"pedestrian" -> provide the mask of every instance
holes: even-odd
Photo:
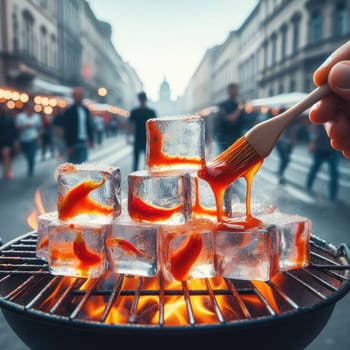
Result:
[[[88,108],[83,103],[84,92],[82,87],[75,87],[73,90],[73,103],[64,111],[63,118],[63,125],[64,137],[66,144],[67,150],[68,162],[75,163],[80,163],[88,161],[88,149],[93,146],[93,123],[91,114]]]
[[[41,144],[41,159],[42,161],[46,160],[46,155],[49,150],[50,153],[51,158],[54,158],[55,155],[52,131],[52,115],[44,113],[41,114],[42,122]]]
[[[323,124],[330,139],[332,148],[343,153],[344,157],[350,158],[350,68],[350,41],[347,41],[346,43],[333,52],[321,66],[314,72],[314,83],[319,86],[327,82],[333,93],[320,101],[311,108],[309,115],[311,122],[317,124]]]
[[[17,115],[16,120],[16,126],[19,132],[19,138],[22,152],[24,153],[27,163],[27,176],[31,178],[34,174],[35,162],[42,125],[41,118],[39,114],[35,113],[34,109],[34,105],[32,101],[28,101],[24,107],[22,112]]]
[[[155,110],[152,109],[147,106],[147,97],[146,93],[142,91],[137,95],[139,104],[139,106],[131,110],[128,123],[127,138],[127,142],[130,143],[130,137],[133,132],[133,163],[132,167],[133,171],[139,170],[138,169],[140,152],[141,153],[145,154],[146,146],[146,123],[148,119],[155,118],[157,117]]]
[[[297,130],[298,124],[295,120],[288,125],[288,126],[281,135],[279,139],[276,144],[276,150],[279,156],[279,165],[277,173],[278,177],[279,184],[285,184],[286,180],[284,175],[287,168],[290,162],[291,156],[293,149],[296,144],[297,140]],[[287,109],[282,108],[280,113],[282,113]]]
[[[98,145],[102,145],[103,141],[103,137],[105,132],[105,127],[104,118],[101,116],[97,114],[93,117],[94,123],[94,128],[96,136],[96,142]]]
[[[321,125],[316,125],[311,125],[310,136],[309,150],[313,157],[313,161],[308,173],[307,178],[306,186],[309,193],[313,193],[312,188],[317,174],[320,168],[324,162],[328,162],[329,176],[330,174],[329,185],[329,200],[334,201],[337,199],[338,190],[339,184],[339,172],[338,167],[339,153],[331,147],[325,128]]]
[[[227,88],[228,95],[227,99],[220,103],[218,107],[218,111],[215,122],[215,138],[221,152],[233,144],[238,138],[242,136],[242,126],[241,110],[239,107],[239,103],[237,99],[238,95],[238,84],[234,83],[230,83]]]
[[[57,160],[59,163],[64,161],[66,158],[66,150],[64,138],[63,121],[63,111],[60,107],[56,107],[53,111],[52,128],[52,135],[54,147],[57,152],[56,154],[57,156]]]
[[[4,104],[0,103],[0,152],[1,160],[3,167],[3,177],[9,180],[13,178],[12,167],[12,158],[18,135],[18,132],[16,128],[15,121],[14,117],[10,115],[9,111],[6,110]]]

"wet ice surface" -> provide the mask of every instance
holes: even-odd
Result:
[[[161,172],[151,173],[146,170],[142,170],[128,174],[128,212],[131,218],[136,221],[157,223],[166,222],[170,224],[179,224],[183,223],[189,219],[191,215],[191,197],[190,178],[188,173],[180,171],[172,172]]]
[[[109,219],[118,216],[120,212],[121,192],[120,188],[121,184],[121,176],[120,169],[93,163],[86,163],[78,164],[64,163],[57,167],[55,174],[57,182],[57,205],[61,219],[79,222],[83,222],[97,217]]]
[[[64,275],[76,277],[95,278],[99,277],[105,270],[107,262],[106,260],[105,243],[110,225],[105,225],[89,223],[78,224],[58,222],[54,222],[49,225],[49,233],[48,260],[51,273],[57,275]]]
[[[43,259],[47,261],[48,259],[48,228],[51,223],[58,220],[58,212],[56,211],[51,211],[53,212],[48,212],[38,216],[37,245],[36,253],[37,257]]]
[[[159,267],[157,251],[158,237],[158,226],[154,224],[141,223],[133,221],[126,215],[121,215],[114,223],[107,239],[107,254],[110,260],[110,269],[116,273],[131,274],[150,277],[155,276],[158,272]]]
[[[311,233],[311,221],[307,218],[297,215],[292,215],[280,212],[276,212],[257,216],[264,224],[276,226],[278,236],[276,239],[278,242],[279,270],[284,271],[304,267],[309,264],[309,259],[310,249],[309,245]]]
[[[197,169],[201,167],[204,160],[205,152],[205,129],[204,118],[197,116],[180,116],[169,118],[156,118],[148,120],[146,124],[147,130],[147,140],[146,167],[151,170],[178,169],[189,169],[193,168]]]

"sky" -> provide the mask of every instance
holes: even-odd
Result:
[[[159,96],[159,86],[165,76],[171,86],[172,100],[182,95],[190,79],[207,49],[223,42],[231,31],[239,28],[256,4],[258,0],[102,0],[89,0],[89,4],[98,19],[109,22],[112,26],[112,40],[118,52],[136,71],[144,85],[144,89],[151,100],[156,101]]]

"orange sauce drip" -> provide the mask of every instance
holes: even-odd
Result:
[[[80,268],[83,269],[87,269],[91,266],[96,265],[100,263],[102,259],[99,255],[95,253],[90,251],[87,247],[85,242],[80,232],[78,232],[75,240],[73,243],[73,249],[75,256],[79,259],[80,263]]]
[[[217,212],[216,208],[207,208],[202,205],[200,201],[199,192],[199,185],[198,178],[194,178],[195,190],[195,195],[194,202],[192,205],[192,213],[195,215],[201,216],[205,215],[210,216],[215,216]]]
[[[305,229],[305,223],[303,222],[299,223],[297,232],[296,233],[296,247],[297,253],[296,262],[298,267],[302,267],[303,264],[308,253],[308,247],[303,236],[303,233]]]
[[[172,156],[167,154],[163,152],[163,136],[158,127],[157,126],[155,121],[147,121],[147,136],[149,141],[147,166],[152,167],[157,167],[165,165],[185,164],[188,165],[202,165],[204,161],[199,157],[188,157]]]
[[[201,252],[203,244],[201,234],[195,233],[190,235],[186,242],[176,251],[172,254],[170,258],[171,270],[172,274],[176,280],[180,281],[185,280],[193,265],[198,258]]]
[[[145,220],[153,222],[156,221],[163,221],[168,219],[172,217],[175,213],[179,211],[183,208],[183,204],[180,204],[172,208],[166,208],[160,207],[147,203],[140,198],[136,197],[129,196],[128,205],[128,210],[130,217],[136,220]]]
[[[66,220],[74,217],[80,214],[97,214],[108,215],[113,213],[113,206],[106,206],[91,199],[89,196],[90,193],[100,187],[105,183],[105,177],[99,183],[93,180],[87,180],[77,185],[67,192],[65,196],[59,200],[57,205],[58,209],[58,215],[60,220]]]
[[[252,183],[255,175],[263,163],[263,159],[256,157],[252,157],[240,162],[239,166],[237,166],[236,162],[225,161],[225,158],[241,152],[241,148],[245,147],[246,141],[244,137],[239,139],[231,146],[206,166],[198,171],[198,176],[208,182],[212,189],[216,200],[217,216],[218,221],[221,222],[223,217],[222,205],[224,196],[227,186],[231,184],[241,177],[245,178],[247,182],[246,207],[246,216],[249,220],[251,216],[250,204]]]

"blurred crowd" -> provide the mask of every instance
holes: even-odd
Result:
[[[92,111],[83,103],[83,89],[78,87],[73,90],[73,103],[64,108],[57,106],[51,109],[49,114],[44,110],[36,111],[34,101],[31,97],[21,108],[8,108],[7,104],[0,101],[0,160],[2,167],[2,177],[8,180],[12,179],[17,175],[13,173],[13,160],[20,155],[25,157],[27,168],[27,177],[34,177],[36,162],[55,158],[58,162],[69,161],[77,163],[87,160],[89,148],[102,146],[106,138],[113,137],[124,131],[125,125],[114,115]]]

